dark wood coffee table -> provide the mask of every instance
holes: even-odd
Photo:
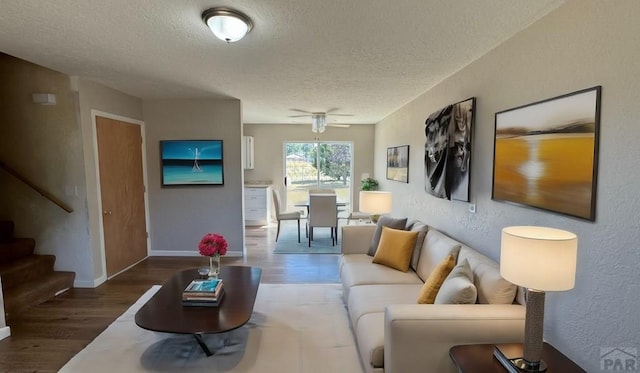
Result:
[[[182,334],[192,334],[207,356],[211,357],[212,353],[202,339],[202,334],[212,334],[229,332],[242,326],[248,322],[252,314],[262,270],[258,267],[238,266],[223,266],[219,277],[224,281],[225,294],[218,307],[191,307],[182,305],[182,292],[192,280],[199,278],[197,268],[180,271],[166,282],[135,315],[135,322],[139,327],[158,332]]]

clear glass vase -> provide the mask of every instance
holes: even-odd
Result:
[[[209,258],[209,270],[208,277],[211,278],[218,278],[220,271],[220,256],[221,255],[218,254],[211,256]]]

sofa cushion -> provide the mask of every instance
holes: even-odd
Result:
[[[354,327],[358,325],[361,317],[369,313],[384,312],[386,306],[390,304],[415,304],[415,299],[423,284],[419,284],[389,285],[368,285],[356,286],[351,288],[347,304],[348,311],[351,322]]]
[[[476,303],[477,295],[477,290],[473,282],[474,278],[473,272],[467,259],[464,259],[462,262],[457,264],[449,274],[438,291],[434,303],[437,304],[472,304]]]
[[[376,251],[379,244],[380,239],[382,231],[382,227],[384,226],[395,229],[404,229],[406,225],[407,218],[395,218],[388,216],[384,215],[379,217],[374,234],[372,239],[371,246],[368,252],[368,256],[374,256]]]
[[[345,299],[347,299],[349,290],[354,286],[374,284],[417,284],[422,285],[422,281],[413,271],[403,272],[378,264],[372,263],[372,258],[364,254],[354,254],[348,255],[349,259],[343,260],[341,275],[341,280],[346,293]],[[362,259],[363,257],[367,259],[366,261]]]
[[[408,221],[405,230],[418,232],[411,260],[410,269],[416,270],[420,254],[424,241],[427,232],[429,227],[425,224],[417,220],[411,220],[413,221]]]
[[[406,273],[409,268],[410,262],[418,232],[414,232],[389,228],[387,227],[382,227],[382,232],[377,250],[372,261],[374,263],[381,264]]]
[[[452,254],[457,260],[457,255],[460,248],[461,244],[453,239],[434,229],[429,229],[426,234],[424,242],[421,251],[416,271],[419,277],[424,281],[425,281],[433,271],[448,255]]]
[[[384,365],[384,312],[365,314],[361,319],[358,327],[354,327],[360,356],[363,364],[369,365],[374,368],[382,368]],[[372,371],[370,367],[365,367],[366,372]]]
[[[495,261],[477,251],[463,245],[459,254],[459,261],[467,258],[474,273],[474,283],[477,289],[478,297],[477,302],[481,304],[509,304],[513,303],[518,288],[513,284],[506,280],[500,275],[499,266]]]
[[[424,283],[418,296],[417,304],[433,304],[440,288],[445,279],[455,266],[455,260],[453,254],[449,254],[444,260],[440,262],[436,268],[432,272]]]
[[[346,255],[340,255],[338,266],[340,278],[342,279],[342,275],[343,267],[351,265],[350,263],[372,263],[372,258],[365,254],[350,254]]]

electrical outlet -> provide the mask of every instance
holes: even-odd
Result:
[[[470,213],[475,213],[476,211],[476,204],[471,203],[471,205],[470,203],[468,209]]]

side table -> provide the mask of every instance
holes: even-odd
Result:
[[[451,348],[449,354],[455,365],[460,373],[503,373],[508,372],[493,355],[493,351],[495,344],[476,344],[474,345],[459,345]],[[547,372],[550,373],[560,372],[565,373],[587,373],[584,370],[552,346],[545,342],[543,346],[542,358],[547,365]]]

